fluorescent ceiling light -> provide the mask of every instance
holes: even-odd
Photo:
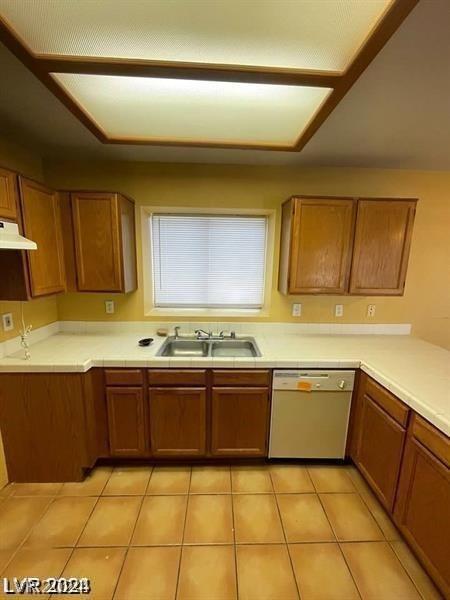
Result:
[[[103,57],[271,67],[326,71],[343,73],[394,0],[121,0],[0,0],[0,12],[34,53],[66,56]]]
[[[75,74],[53,74],[53,76],[100,127],[109,138],[134,138],[138,140],[162,140],[261,144],[292,145],[310,121],[330,92],[330,88],[186,80]]]

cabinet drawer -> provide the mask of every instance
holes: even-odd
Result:
[[[363,382],[365,393],[369,396],[382,408],[398,423],[404,427],[406,427],[409,412],[409,408],[383,387],[366,375],[364,383]]]
[[[143,381],[143,372],[139,369],[105,369],[105,379],[106,385],[110,386],[131,385],[142,385]]]
[[[270,370],[243,370],[231,369],[229,370],[213,370],[213,386],[240,386],[244,385],[255,386],[270,386]]]
[[[155,369],[148,371],[148,382],[149,386],[201,386],[206,385],[206,370],[194,369],[179,370],[171,369]]]
[[[424,419],[418,415],[414,413],[412,425],[412,432],[414,437],[419,441],[448,467],[450,466],[450,439],[438,430]]]

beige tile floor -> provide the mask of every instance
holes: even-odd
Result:
[[[438,600],[440,596],[357,471],[349,466],[268,465],[243,467],[144,467],[98,468],[82,483],[50,484],[12,484],[0,491],[0,577],[89,577],[93,591],[88,598],[99,600],[257,600]]]

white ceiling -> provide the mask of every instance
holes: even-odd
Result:
[[[170,162],[190,162],[359,166],[450,170],[450,0],[422,0],[304,149],[299,153],[268,151],[210,149],[174,147],[103,145],[16,59],[0,44],[0,131],[16,140],[40,146],[43,156],[98,159],[142,160]]]

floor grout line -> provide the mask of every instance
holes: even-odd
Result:
[[[293,577],[299,600],[302,600],[301,594],[299,588],[295,571],[290,551],[286,533],[278,501],[278,496],[275,492],[275,488],[273,482],[270,472],[269,474],[272,485],[273,491],[274,489],[275,502],[282,530],[285,543],[286,550],[288,554],[289,561],[291,568],[291,572]]]
[[[192,478],[192,465],[190,469],[189,479],[189,483],[187,491],[186,502],[186,506],[183,525],[182,536],[180,548],[179,558],[176,583],[174,600],[177,598],[181,571],[181,567],[183,554],[183,548],[185,533],[189,503],[190,493]]]
[[[230,465],[230,479],[231,499],[232,517],[233,539],[233,547],[234,559],[235,573],[236,595],[237,600],[239,600],[239,586],[238,571],[237,556],[236,533],[234,509],[233,485],[232,468]]]

